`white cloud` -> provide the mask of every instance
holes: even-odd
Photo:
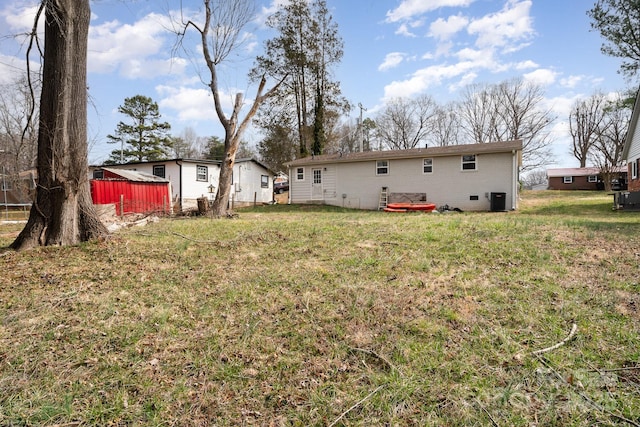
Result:
[[[523,70],[527,69],[536,68],[538,67],[538,64],[531,60],[524,60],[526,61],[522,61],[515,64],[515,69],[519,70]]]
[[[276,12],[282,7],[289,4],[291,2],[288,0],[272,0],[268,6],[262,6],[258,13],[255,21],[261,25],[265,25],[268,18]]]
[[[467,7],[476,0],[403,0],[399,6],[396,9],[388,11],[386,21],[389,22],[396,22],[404,20],[408,20],[425,13],[445,7]]]
[[[396,35],[402,35],[408,37],[416,37],[416,35],[409,30],[409,25],[404,23],[402,23],[395,32]]]
[[[169,16],[152,13],[132,24],[123,24],[118,21],[111,21],[91,26],[89,32],[88,67],[90,72],[103,73],[109,73],[117,71],[123,76],[129,78],[152,77],[165,74],[171,71],[180,73],[186,64],[180,61],[171,61],[167,52],[169,52],[167,30],[171,24]]]
[[[469,22],[469,18],[459,15],[451,16],[446,20],[439,18],[430,25],[430,30],[429,34],[430,36],[440,40],[449,40],[454,35],[466,27]]]
[[[438,65],[424,68],[417,71],[407,80],[399,81],[395,81],[385,86],[384,91],[384,99],[391,99],[401,97],[408,97],[425,92],[430,87],[437,86],[444,80],[455,78],[462,75],[466,75],[476,68],[476,64],[470,61],[466,61],[451,65]]]
[[[524,80],[540,85],[549,85],[555,82],[557,77],[558,73],[552,70],[548,69],[538,69],[534,71],[523,75]]]
[[[20,4],[16,3],[7,5],[0,13],[0,16],[3,16],[7,26],[5,30],[8,33],[24,33],[31,32],[36,14],[39,7],[39,2],[29,2],[29,5]],[[40,27],[42,25],[44,14],[41,17]]]
[[[378,68],[379,71],[385,71],[389,69],[394,68],[400,64],[404,59],[406,55],[400,52],[392,52],[387,54],[384,61]]]
[[[469,24],[468,29],[469,35],[477,35],[476,46],[481,47],[501,47],[505,48],[509,51],[517,50],[523,46],[522,42],[527,40],[534,36],[534,32],[530,11],[532,4],[531,0],[520,1],[514,0],[509,0],[501,11],[474,20]]]
[[[5,84],[12,83],[16,81],[21,78],[26,76],[26,62],[24,59],[6,55],[0,54],[0,85]]]
[[[201,88],[177,87],[165,85],[159,85],[155,89],[162,98],[157,104],[164,109],[173,110],[176,114],[178,119],[185,122],[194,121],[218,121],[214,105],[213,97],[210,90],[206,88]],[[242,91],[232,89],[228,92],[221,92],[221,98],[223,110],[227,111],[229,115],[233,107],[233,101],[235,94]],[[245,104],[250,101],[252,100],[245,100]]]
[[[564,87],[569,88],[574,88],[583,81],[584,81],[586,76],[582,75],[571,75],[571,76],[564,78],[560,80],[560,84]]]

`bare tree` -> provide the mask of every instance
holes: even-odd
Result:
[[[429,135],[428,140],[435,146],[440,146],[457,145],[459,142],[460,116],[457,104],[450,103],[441,107],[437,107],[433,123],[432,133]]]
[[[553,141],[550,136],[550,126],[555,119],[550,109],[543,109],[544,92],[540,86],[520,79],[513,79],[498,84],[485,86],[476,85],[468,87],[461,102],[461,127],[468,141],[476,143],[516,140],[523,140],[523,164],[522,171],[532,170],[548,164],[552,157],[550,148]]]
[[[525,174],[522,178],[522,182],[525,188],[531,189],[535,186],[547,184],[548,180],[547,173],[545,169],[535,169]]]
[[[28,81],[26,77],[0,87],[0,150],[2,154],[3,166],[8,177],[17,177],[19,173],[35,167],[37,154],[37,124],[38,116],[33,104],[37,100],[32,96],[31,89],[38,95],[41,89],[32,83],[30,88]],[[30,117],[31,110],[35,113]]]
[[[208,86],[213,96],[216,114],[225,132],[224,143],[224,158],[221,164],[218,190],[213,205],[213,214],[219,216],[227,215],[233,168],[238,148],[240,144],[242,135],[263,102],[274,93],[280,83],[265,92],[267,82],[264,74],[259,80],[256,96],[251,103],[249,109],[242,119],[240,115],[245,99],[241,92],[236,93],[231,113],[227,115],[222,105],[218,68],[240,45],[242,41],[242,29],[254,18],[254,3],[250,0],[203,0],[204,10],[204,22],[200,23],[190,20],[184,23],[180,33],[181,39],[191,27],[199,36],[203,56],[210,78]]]
[[[415,99],[397,98],[390,101],[376,119],[376,124],[377,136],[383,145],[390,149],[409,149],[414,148],[425,141],[427,136],[431,131],[433,127],[433,122],[436,115],[436,103],[429,95],[423,95]]]
[[[604,109],[604,118],[602,124],[599,129],[597,139],[594,145],[594,152],[593,157],[594,161],[598,166],[607,191],[611,190],[612,179],[617,175],[617,168],[623,164],[622,154],[632,111],[619,93],[614,100],[608,101]]]
[[[460,128],[467,143],[484,143],[493,141],[495,137],[494,128],[497,122],[497,111],[496,100],[492,92],[492,88],[477,84],[466,86],[462,94],[462,98],[458,105],[459,106]]]
[[[588,98],[577,100],[573,105],[569,117],[570,132],[572,139],[572,154],[580,162],[580,167],[584,168],[591,153],[594,145],[602,130],[605,117],[605,113],[604,109],[606,102],[606,96],[600,92],[596,92]]]
[[[42,2],[36,18],[35,28],[41,12],[45,9],[45,42],[42,92],[40,102],[37,169],[38,181],[35,199],[27,224],[11,246],[18,250],[41,245],[71,245],[105,235],[107,231],[94,211],[88,184],[87,161],[87,96],[86,73],[88,32],[90,20],[89,0],[47,0]]]
[[[553,142],[550,133],[550,125],[555,121],[556,117],[550,109],[545,109],[541,106],[545,96],[542,86],[517,78],[500,83],[496,86],[499,123],[495,126],[496,132],[496,141],[513,140],[523,140],[523,162],[522,171],[532,170],[543,166],[551,162],[552,156],[550,148]]]

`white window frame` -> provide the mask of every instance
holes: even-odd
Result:
[[[305,178],[305,168],[303,167],[300,167],[296,168],[296,180],[299,181],[303,181]]]
[[[598,176],[596,175],[589,175],[588,178],[588,182],[591,183],[597,183],[598,181]]]
[[[196,181],[203,182],[208,182],[208,167],[203,165],[196,165]]]
[[[320,169],[313,169],[313,184],[322,184],[322,170]]]
[[[631,163],[631,178],[633,179],[637,179],[638,177],[638,162],[639,161],[635,160]]]
[[[389,160],[380,160],[376,161],[376,176],[384,176],[389,175],[390,165],[390,164]]]
[[[573,182],[573,176],[564,176],[563,179],[563,184],[572,184]]]
[[[261,188],[268,188],[269,186],[269,176],[267,175],[261,175]]]
[[[465,155],[461,155],[461,170],[465,172],[477,171],[478,167],[477,162],[477,155],[473,154],[469,154]],[[472,165],[474,167],[464,167],[468,165]]]
[[[429,174],[433,173],[433,158],[427,158],[423,159],[423,174]]]

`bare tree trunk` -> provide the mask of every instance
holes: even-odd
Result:
[[[11,246],[19,250],[41,245],[72,245],[108,234],[106,228],[99,220],[92,204],[88,183],[87,158],[87,98],[86,75],[87,42],[90,17],[89,0],[47,0],[46,5],[45,42],[43,84],[40,105],[37,170],[39,174],[35,200],[26,226]]]

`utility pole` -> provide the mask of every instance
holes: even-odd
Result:
[[[358,126],[359,126],[358,132],[359,146],[359,151],[362,152],[364,151],[364,139],[363,118],[363,110],[366,111],[366,110],[360,102],[358,106],[360,110],[360,114]]]

